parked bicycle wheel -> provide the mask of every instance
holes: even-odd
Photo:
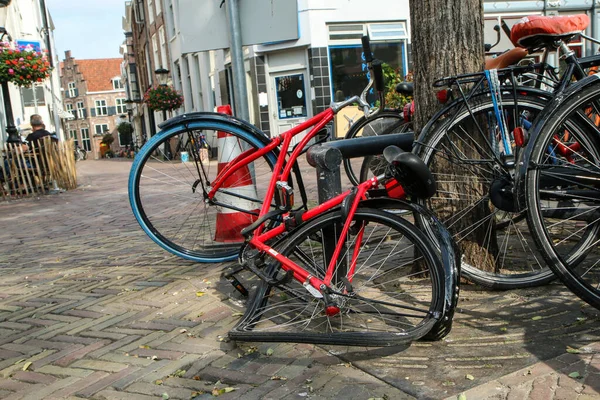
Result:
[[[497,113],[493,102],[489,95],[479,96],[452,116],[440,122],[434,129],[422,133],[414,150],[433,171],[438,185],[438,194],[427,201],[427,206],[434,211],[451,232],[463,254],[461,274],[469,280],[493,289],[510,289],[545,284],[554,278],[552,271],[546,266],[534,243],[525,220],[525,212],[514,212],[514,202],[511,194],[517,148],[512,140],[505,145],[498,136],[500,123],[505,125],[512,138],[516,128],[522,129],[525,134],[534,116],[542,110],[547,103],[544,99],[534,96],[519,96],[515,99],[512,94],[504,94],[501,100],[503,112]]]
[[[532,152],[527,164],[525,200],[528,208],[527,219],[532,233],[546,261],[568,288],[594,307],[600,308],[600,263],[598,256],[600,249],[600,84],[595,84],[577,92],[549,111],[549,117],[540,121],[540,125],[536,127],[537,136],[528,148]]]
[[[84,150],[80,148],[76,148],[75,151],[75,161],[79,161],[84,160],[87,158],[87,154]]]
[[[389,110],[384,111],[374,114],[366,118],[364,116],[351,126],[344,138],[349,139],[357,137],[373,136],[392,133],[402,133],[407,131],[412,127],[410,123],[405,122],[403,117],[399,111]],[[358,157],[349,159],[345,157],[343,164],[348,178],[353,185],[357,185],[363,181],[360,176],[361,168],[365,159],[369,159],[370,164],[381,164],[382,168],[385,168],[385,161],[378,157]]]
[[[390,213],[374,209],[359,208],[354,217],[354,223],[346,237],[343,251],[338,260],[327,301],[312,294],[304,286],[295,280],[276,287],[261,282],[250,302],[245,315],[230,333],[231,338],[261,341],[283,341],[370,346],[394,345],[415,340],[429,333],[433,327],[447,335],[452,321],[452,314],[444,315],[445,287],[445,274],[434,247],[417,227]],[[326,268],[327,241],[335,241],[346,218],[340,210],[323,215],[303,225],[291,234],[276,250],[304,268],[315,277],[324,279]],[[277,279],[283,272],[278,262],[265,267]],[[333,312],[325,306],[335,307]]]
[[[238,169],[226,182],[216,195],[214,201],[208,201],[206,195],[211,190],[211,184],[222,167],[242,152],[251,149],[257,150],[265,146],[262,141],[253,131],[218,117],[192,120],[170,127],[154,136],[137,154],[129,177],[129,198],[134,215],[147,235],[164,249],[180,257],[199,262],[217,262],[231,260],[236,257],[243,239],[239,231],[256,220],[276,158],[273,153],[267,153],[244,168]],[[218,143],[210,154],[201,144],[201,135]],[[170,150],[170,157],[165,156],[165,149]]]

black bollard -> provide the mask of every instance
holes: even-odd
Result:
[[[337,148],[333,148],[326,145],[317,145],[310,147],[307,153],[307,159],[310,165],[316,168],[317,176],[317,182],[318,200],[320,204],[335,197],[341,193],[341,184],[340,165],[342,161],[342,154]],[[336,247],[339,233],[342,227],[341,224],[323,230],[323,249],[327,266],[332,258]],[[345,277],[347,269],[345,261],[345,257],[341,256],[338,260],[338,264],[335,273],[335,277]],[[342,256],[344,253],[344,249],[342,249]]]
[[[311,166],[315,167],[317,172],[317,179],[318,199],[319,203],[323,203],[341,193],[341,183],[340,166],[342,159],[342,153],[336,148],[332,148],[326,145],[317,145],[310,147],[307,153],[307,160]]]

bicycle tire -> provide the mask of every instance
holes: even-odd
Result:
[[[273,152],[267,153],[246,168],[240,168],[216,194],[215,199],[222,204],[218,207],[205,201],[204,188],[208,188],[218,172],[218,165],[231,160],[235,154],[250,148],[257,150],[264,147],[264,143],[245,127],[223,121],[199,118],[167,128],[150,139],[135,157],[130,173],[128,188],[131,208],[136,219],[146,234],[162,248],[182,258],[198,262],[221,262],[235,259],[243,239],[239,234],[240,230],[254,221],[262,203],[266,185],[271,176],[276,157]],[[176,142],[183,142],[182,138],[199,133],[216,137],[223,132],[231,136],[219,139],[223,145],[211,154],[201,151],[188,140],[186,146],[174,152]],[[173,154],[173,160],[167,161],[163,151],[167,142]],[[183,151],[187,151],[188,163],[181,159]]]
[[[511,181],[510,175],[504,174],[505,182],[498,173],[499,163],[495,161],[489,150],[478,144],[483,132],[494,132],[497,124],[493,102],[489,95],[480,95],[461,108],[453,115],[439,121],[431,130],[422,133],[414,150],[434,172],[438,185],[438,194],[431,199],[422,202],[432,209],[447,226],[463,252],[460,274],[468,280],[489,288],[502,290],[538,286],[549,282],[555,278],[551,270],[541,262],[542,258],[534,243],[522,213],[504,211],[491,201],[492,187],[510,187]],[[516,103],[521,119],[521,112],[529,112],[529,119],[545,107],[547,100],[536,96],[511,95],[501,97],[506,119],[511,134],[516,124],[514,113]],[[469,244],[479,240],[488,264],[482,269],[463,254],[478,248]],[[464,225],[466,215],[470,218],[479,212],[482,218],[469,225]],[[469,192],[452,191],[452,187],[459,188],[461,183],[472,185]],[[478,121],[476,126],[481,128],[480,133],[473,127],[474,121]],[[460,171],[460,175],[453,175],[447,171]],[[508,189],[495,189],[496,195]]]
[[[549,117],[541,121],[536,128],[537,135],[530,145],[531,155],[526,161],[528,166],[525,178],[525,198],[528,209],[527,220],[547,264],[570,290],[590,305],[600,309],[600,268],[597,255],[600,249],[598,245],[600,238],[600,186],[596,183],[600,178],[600,130],[598,126],[600,122],[600,82],[580,90],[548,111]],[[570,151],[561,155],[557,141],[565,145],[572,146]],[[581,147],[576,151],[575,142]]]
[[[432,336],[441,337],[449,332],[453,317],[444,310],[446,274],[434,246],[416,226],[391,213],[369,208],[358,208],[354,217],[356,229],[345,238],[349,244],[340,259],[348,260],[352,254],[351,248],[363,223],[365,228],[354,274],[342,273],[346,277],[351,275],[351,290],[335,270],[332,287],[340,294],[344,289],[353,291],[346,296],[330,294],[330,300],[341,309],[336,315],[328,316],[324,312],[325,302],[315,298],[296,280],[277,286],[270,286],[263,281],[258,285],[243,317],[230,333],[230,338],[238,340],[289,342],[361,346],[391,346],[410,342],[426,336],[435,328]],[[337,232],[347,217],[338,210],[320,216],[302,225],[277,246],[277,251],[303,267],[314,276],[323,279],[325,268],[323,238],[330,237],[327,232]],[[279,263],[271,263],[266,270],[274,279],[282,273]],[[409,315],[401,315],[401,308],[409,311]],[[416,262],[421,262],[421,269],[416,269]]]
[[[366,117],[362,117],[351,126],[343,139],[351,139],[356,137],[369,136],[392,133],[403,133],[408,131],[412,125],[404,121],[404,118],[400,111],[390,110],[384,110]],[[350,158],[344,158],[343,165],[347,176],[351,183],[356,186],[361,182],[360,177],[360,169],[363,162],[363,157]]]

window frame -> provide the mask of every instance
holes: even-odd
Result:
[[[73,80],[72,82],[68,82],[67,86],[68,88],[68,94],[70,98],[73,98],[77,96],[75,94],[77,89],[76,84]]]
[[[125,102],[126,98],[117,98],[115,99],[116,111],[117,115],[120,115],[127,114],[127,108]]]
[[[166,33],[164,26],[162,24],[158,31],[159,38],[160,54],[161,66],[162,64],[163,68],[168,68],[167,52]]]
[[[87,151],[91,151],[91,139],[89,133],[89,127],[81,127],[80,130],[82,141],[82,145],[83,149]]]
[[[76,107],[77,115],[79,119],[84,119],[85,117],[85,112],[84,114],[85,109],[85,105],[84,101],[80,101],[76,102]],[[81,104],[81,108],[80,106]]]
[[[110,133],[110,128],[108,123],[102,123],[100,124],[94,124],[94,127],[95,135],[103,135],[106,133]],[[99,133],[98,128],[99,127],[106,127],[106,129],[105,130],[101,128]]]
[[[153,58],[155,69],[157,69],[160,67],[162,67],[161,62],[160,54],[159,52],[160,50],[158,45],[157,34],[155,34],[157,33],[153,34],[151,38],[152,50]]]
[[[78,142],[77,129],[71,129],[71,127],[68,131],[69,138],[74,139],[74,145],[77,146],[78,144]]]
[[[154,12],[154,1],[152,0],[147,0],[148,19],[148,21],[151,25],[153,23],[155,19]],[[156,0],[159,1],[161,0]]]
[[[116,90],[123,89],[124,87],[123,82],[121,77],[114,77],[112,80],[113,89]]]
[[[108,108],[107,104],[106,99],[98,99],[100,100],[95,100],[95,104],[96,116],[108,116]],[[105,103],[102,105],[97,103],[102,102]]]

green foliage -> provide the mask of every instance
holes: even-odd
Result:
[[[395,88],[397,84],[404,81],[403,77],[399,74],[399,69],[392,68],[389,64],[383,63],[382,67],[385,81],[386,85],[386,93],[385,98],[386,104],[386,108],[402,109],[406,103],[410,102],[412,99],[411,97],[402,95],[396,92]]]
[[[120,143],[125,144],[131,144],[132,140],[133,127],[132,124],[126,121],[122,121],[117,127],[117,130],[119,135]]]
[[[120,135],[129,136],[133,133],[133,128],[132,124],[126,121],[122,121],[117,127],[117,130]]]

